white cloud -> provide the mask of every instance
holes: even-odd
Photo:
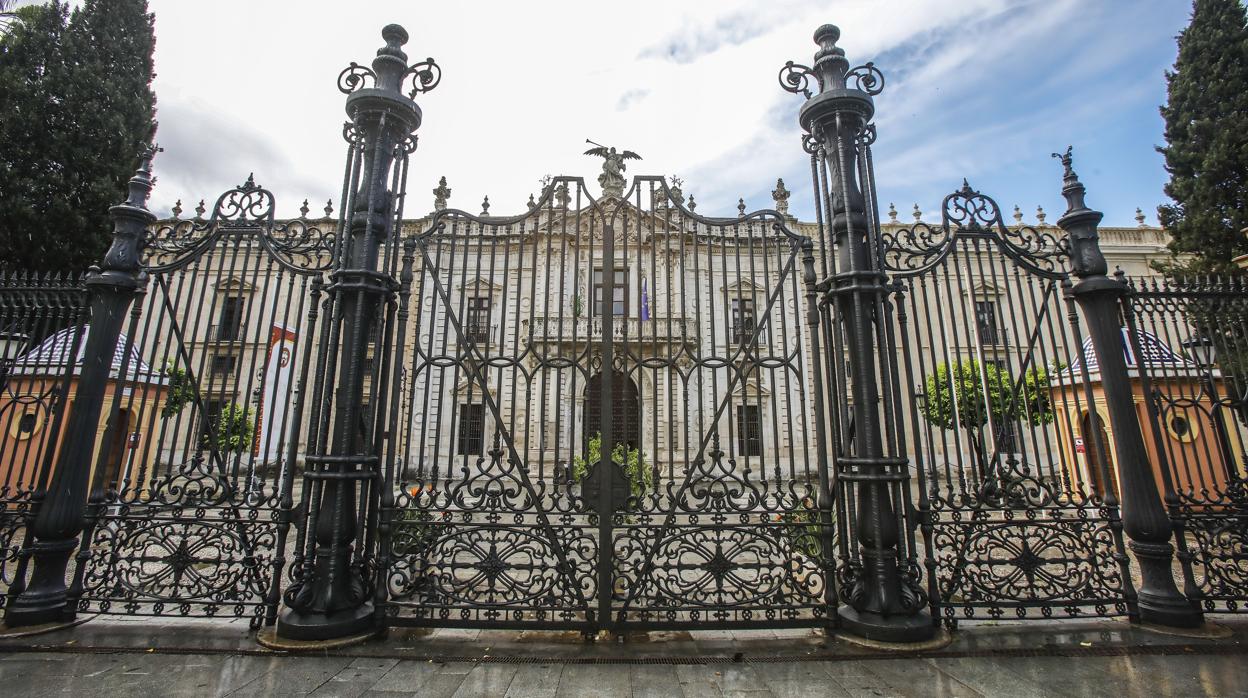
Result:
[[[585,138],[641,153],[629,172],[682,175],[707,214],[731,211],[740,195],[753,207],[766,207],[776,176],[789,177],[796,211],[803,213],[808,162],[801,150],[795,115],[801,99],[780,90],[775,75],[786,59],[809,63],[816,47],[810,38],[817,25],[834,20],[843,30],[842,44],[855,64],[879,55],[891,82],[880,100],[880,182],[896,183],[918,168],[974,174],[985,169],[976,152],[995,148],[952,131],[947,113],[949,97],[978,82],[991,85],[994,72],[1022,46],[1052,41],[1053,34],[1088,10],[1071,1],[971,0],[954,4],[915,0],[825,2],[785,0],[763,4],[741,0],[610,3],[559,2],[391,3],[271,2],[150,0],[157,19],[157,87],[161,142],[168,148],[157,164],[160,181],[152,204],[163,212],[175,201],[214,197],[252,172],[278,195],[280,213],[292,215],[305,196],[315,202],[337,195],[341,183],[343,98],[333,87],[338,71],[352,60],[366,64],[380,43],[379,28],[390,21],[404,24],[413,38],[406,48],[413,61],[433,55],[445,71],[438,90],[419,98],[425,117],[409,180],[410,212],[430,208],[436,179],[444,174],[455,192],[450,205],[476,211],[487,193],[495,213],[519,212],[545,173],[597,177],[598,161],[583,156]],[[886,140],[914,151],[908,155],[890,151]],[[927,176],[935,199],[939,177]]]

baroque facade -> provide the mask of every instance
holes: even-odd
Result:
[[[661,478],[675,476],[712,447],[754,470],[808,473],[816,459],[810,337],[805,323],[802,261],[789,235],[810,237],[816,260],[823,254],[819,225],[788,216],[788,192],[780,182],[772,197],[786,234],[747,219],[744,212],[698,224],[674,179],[670,196],[636,190],[605,215],[579,186],[563,186],[513,219],[483,211],[489,225],[443,215],[444,228],[422,258],[414,258],[407,330],[391,339],[399,358],[384,370],[377,355],[364,365],[372,380],[390,381],[400,415],[391,426],[381,407],[369,405],[368,424],[391,433],[397,465],[416,480],[451,478],[494,448],[517,450],[512,456],[540,467],[542,477],[558,478],[574,470],[587,440],[601,431],[601,391],[611,381],[615,438],[636,447]],[[222,414],[256,435],[250,444],[232,442],[246,468],[303,456],[309,425],[293,430],[299,399],[330,399],[330,390],[290,380],[311,357],[313,279],[327,263],[325,251],[283,256],[254,242],[211,252],[149,292],[140,314],[159,315],[163,308],[188,308],[170,322],[186,340],[179,345],[164,328],[134,337],[149,365],[182,367],[198,381],[200,400],[181,412],[131,414],[126,430],[160,432],[161,450],[172,460],[223,429]],[[1011,336],[1020,296],[1041,292],[1003,274],[984,273],[983,262],[1001,256],[987,248],[940,270],[929,282],[959,289],[958,293],[910,298],[910,318],[940,317],[946,332],[915,322],[915,352],[980,360],[1007,369],[1034,363],[1025,337]],[[1167,253],[1165,231],[1144,224],[1141,214],[1138,226],[1101,228],[1101,242],[1109,262],[1133,278],[1152,274],[1149,262]],[[922,447],[930,461],[964,461],[972,443],[923,435],[923,422],[903,418],[908,453]],[[309,239],[333,231],[337,219],[308,217],[306,207],[301,218],[273,223]],[[889,237],[940,221],[915,209],[904,222],[890,204],[881,231]],[[401,239],[423,234],[452,193],[443,178],[428,216],[403,220]],[[1032,224],[1015,208],[1011,230],[1028,229],[1046,237],[1060,233],[1039,209]],[[1056,366],[1079,353],[1067,336],[1049,340],[1045,362]],[[614,365],[604,366],[600,346],[606,305],[610,305]],[[188,221],[176,217],[154,224],[158,239],[177,239],[171,232]],[[388,263],[398,276],[402,266],[397,248]],[[604,252],[610,236],[615,262],[605,263]],[[1056,439],[1057,425],[1041,427]],[[284,351],[285,365],[270,360]],[[1054,473],[1072,465],[1052,463]]]

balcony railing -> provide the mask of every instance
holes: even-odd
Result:
[[[646,320],[634,317],[613,317],[612,322],[612,340],[616,342],[627,342],[645,345],[652,344],[661,346],[667,344],[697,344],[699,339],[694,318],[677,317],[673,318],[657,317]],[[600,341],[603,337],[603,317],[549,317],[537,316],[532,319],[531,336],[533,342],[557,342],[562,343],[586,341]]]

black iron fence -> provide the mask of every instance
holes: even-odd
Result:
[[[22,554],[34,506],[46,496],[49,475],[64,428],[64,416],[75,392],[75,383],[81,371],[83,340],[88,324],[87,295],[80,277],[9,270],[0,272],[0,586],[12,594],[20,593],[29,557]]]
[[[1140,397],[1139,407],[1153,469],[1159,481],[1174,526],[1185,594],[1209,611],[1245,612],[1248,599],[1248,485],[1245,456],[1248,433],[1248,285],[1243,277],[1133,279],[1125,308],[1124,344],[1131,357],[1133,388]]]
[[[0,276],[0,538],[9,625],[65,621],[77,612],[244,617],[293,639],[329,639],[394,625],[598,629],[822,626],[882,640],[922,640],[960,619],[1116,615],[1186,627],[1201,622],[1201,610],[1242,610],[1246,594],[1244,432],[1248,345],[1242,282],[1123,283],[1109,274],[1069,151],[1062,158],[1068,210],[1055,228],[1005,227],[995,201],[965,186],[945,199],[940,226],[881,227],[871,159],[874,101],[884,77],[872,64],[850,69],[832,25],[819,28],[814,66],[785,65],[781,84],[808,97],[799,114],[811,163],[817,234],[806,239],[776,210],[711,219],[694,213],[677,187],[653,177],[623,178],[620,155],[606,148],[598,198],[577,178],[555,178],[526,214],[508,219],[445,209],[404,231],[405,182],[422,115],[413,99],[440,79],[432,60],[408,66],[402,28],[390,25],[371,68],[352,64],[339,78],[350,116],[340,218],[275,220],[273,196],[250,180],[220,196],[209,217],[156,223],[148,209],[151,151],[114,214],[114,246],[84,281]]]

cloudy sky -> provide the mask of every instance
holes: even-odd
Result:
[[[343,97],[334,87],[338,71],[352,60],[367,64],[380,42],[379,29],[388,22],[402,23],[413,37],[406,48],[413,61],[432,55],[444,69],[441,86],[419,99],[425,118],[411,172],[409,212],[432,207],[431,190],[443,174],[454,191],[450,205],[475,211],[488,193],[494,214],[518,213],[544,174],[584,175],[594,188],[600,161],[583,155],[586,138],[638,152],[645,160],[630,163],[629,173],[680,175],[705,214],[732,214],[739,196],[752,208],[770,207],[775,178],[783,176],[793,193],[793,213],[810,219],[809,171],[796,118],[802,97],[781,91],[775,76],[785,61],[811,62],[813,29],[828,21],[842,27],[842,44],[854,64],[873,60],[887,75],[886,91],[877,100],[877,173],[882,202],[894,202],[907,220],[913,203],[934,214],[943,196],[965,178],[1009,209],[1018,203],[1030,221],[1041,204],[1054,221],[1061,212],[1060,169],[1048,154],[1072,143],[1091,205],[1106,212],[1106,225],[1131,225],[1138,205],[1154,220],[1166,175],[1155,149],[1163,129],[1157,108],[1166,95],[1163,72],[1175,59],[1174,37],[1186,23],[1190,6],[1183,0],[862,0],[481,2],[213,0],[150,0],[156,19],[159,140],[163,148],[152,207],[163,215],[179,197],[187,211],[253,173],[278,196],[280,215],[294,215],[305,196],[318,212],[341,186]]]

